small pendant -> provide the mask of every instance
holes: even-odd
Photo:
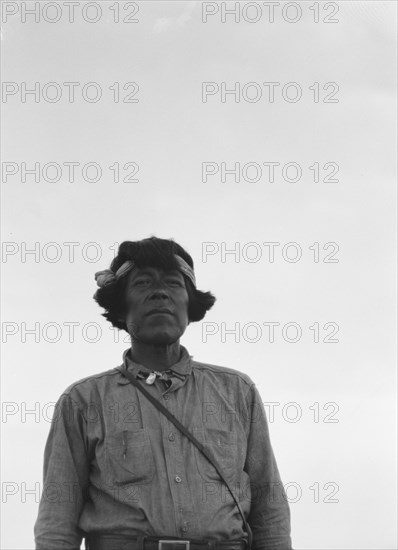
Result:
[[[150,373],[146,380],[145,379],[146,384],[150,385],[153,384],[156,378],[156,374],[157,373],[154,372]]]

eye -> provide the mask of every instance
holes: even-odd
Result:
[[[169,279],[165,282],[170,285],[173,286],[178,286],[182,287],[183,286],[182,282],[178,279]]]
[[[150,284],[151,282],[149,278],[139,278],[134,281],[133,286],[146,286]]]

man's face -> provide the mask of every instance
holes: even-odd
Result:
[[[161,345],[174,343],[182,336],[188,324],[188,305],[189,299],[183,275],[177,270],[166,271],[151,267],[139,269],[134,269],[128,276],[126,291],[126,323],[129,333],[134,341],[139,341],[149,344]]]

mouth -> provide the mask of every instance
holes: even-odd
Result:
[[[156,308],[150,311],[146,314],[147,316],[155,314],[172,315],[174,314],[168,309],[166,308]]]

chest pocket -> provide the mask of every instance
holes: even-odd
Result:
[[[237,436],[235,432],[216,429],[194,429],[192,433],[211,453],[224,476],[227,480],[232,480],[236,478],[238,474],[238,459]],[[220,481],[221,479],[215,469],[201,452],[195,446],[195,457],[198,470],[201,477],[207,481]]]
[[[134,430],[136,431],[126,430],[113,433],[108,435],[105,440],[105,449],[109,471],[108,479],[112,484],[121,485],[130,483],[143,484],[150,483],[154,477],[155,469],[150,439],[146,429]]]

